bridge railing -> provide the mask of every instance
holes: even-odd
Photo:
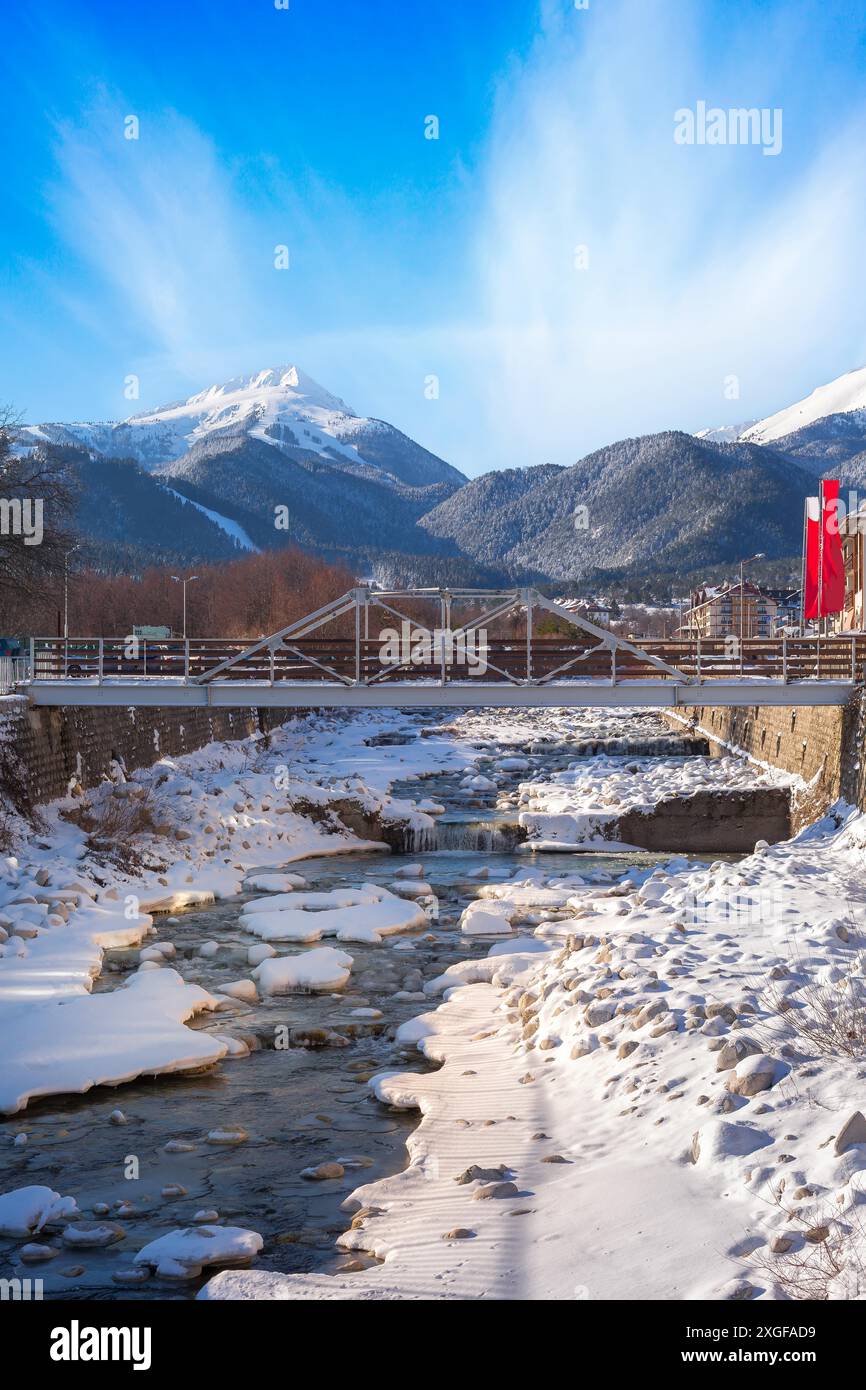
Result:
[[[545,683],[554,680],[593,680],[617,683],[629,680],[675,680],[682,677],[695,682],[747,679],[783,682],[819,680],[862,683],[866,677],[866,634],[776,639],[747,639],[741,644],[731,639],[631,639],[629,648],[599,642],[586,634],[491,638],[479,652],[485,669],[460,660],[448,665],[435,658],[390,666],[379,638],[317,635],[302,636],[250,652],[251,639],[228,638],[152,639],[129,638],[33,638],[30,661],[34,680],[162,680],[199,681],[224,663],[232,663],[217,677],[222,681],[279,681],[376,684],[401,681]]]
[[[15,656],[5,656],[0,656],[0,695],[12,693],[26,681],[28,674],[28,664],[26,658]]]
[[[201,639],[186,641],[182,639],[92,638],[34,638],[31,642],[31,662],[34,680],[50,680],[80,678],[100,679],[115,678],[136,679],[148,677],[172,677],[181,679],[205,670],[210,663],[238,653],[244,649],[243,641],[230,642],[219,639]]]

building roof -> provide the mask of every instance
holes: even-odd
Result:
[[[740,583],[727,581],[721,584],[698,586],[694,592],[694,596],[701,596],[701,602],[710,602],[715,599],[727,597],[740,592]],[[742,588],[745,597],[766,597],[771,595],[749,580],[745,580]]]

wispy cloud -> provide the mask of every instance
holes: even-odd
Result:
[[[265,150],[229,161],[204,133],[180,114],[143,112],[139,142],[123,139],[124,100],[110,98],[75,124],[58,127],[52,214],[58,234],[83,273],[66,275],[64,297],[91,338],[98,332],[114,344],[119,376],[141,371],[143,405],[245,370],[293,359],[363,411],[384,416],[468,471],[551,460],[566,463],[615,438],[651,430],[731,422],[771,411],[866,357],[866,286],[858,270],[866,233],[864,121],[855,109],[829,124],[785,108],[783,153],[769,160],[756,148],[683,147],[673,143],[674,111],[698,101],[777,107],[802,53],[794,19],[753,45],[748,28],[710,52],[701,24],[702,10],[649,0],[608,0],[581,12],[563,0],[544,0],[534,47],[501,75],[486,138],[447,208],[405,210],[398,189],[357,206],[308,170],[287,169]],[[437,216],[449,251],[424,261],[409,248]],[[286,277],[273,270],[273,246],[288,241],[294,266]],[[423,383],[433,373],[441,380],[438,400],[428,400]],[[725,381],[738,377],[740,399],[726,398]]]
[[[142,374],[142,395],[155,405],[154,391],[196,389],[222,377],[294,359],[313,370],[303,355],[311,349],[326,383],[348,365],[350,382],[363,386],[364,334],[374,355],[366,383],[375,378],[377,344],[387,360],[406,331],[387,317],[405,315],[405,272],[400,265],[398,235],[387,223],[367,222],[340,192],[308,169],[294,169],[292,177],[268,151],[251,151],[241,159],[227,159],[204,132],[175,111],[141,112],[138,140],[124,138],[125,117],[136,112],[119,97],[109,97],[56,130],[56,175],[47,199],[57,236],[78,265],[52,284],[52,293],[88,335],[99,335],[114,348],[119,383],[129,370]],[[288,247],[289,271],[275,269],[276,248]],[[378,287],[381,318],[370,319],[369,307]]]
[[[475,379],[494,453],[513,462],[569,461],[591,446],[631,433],[736,420],[780,405],[814,384],[822,361],[828,374],[860,364],[866,287],[855,269],[866,230],[864,124],[855,112],[808,158],[798,144],[803,132],[793,125],[779,159],[765,159],[758,148],[687,148],[673,143],[673,112],[696,99],[739,93],[735,104],[764,106],[767,84],[757,60],[738,54],[735,78],[716,55],[709,69],[702,68],[696,35],[681,23],[683,9],[625,2],[567,16],[563,6],[552,7],[548,25],[525,65],[511,73],[502,92],[487,157],[485,206],[475,240],[482,292],[477,310],[488,342],[487,360]],[[740,379],[740,400],[725,399],[722,383],[733,374]],[[574,247],[587,246],[588,269],[575,269]]]
[[[209,140],[191,123],[172,111],[157,118],[141,116],[139,139],[126,139],[124,121],[132,111],[115,100],[107,100],[85,120],[59,127],[57,137],[58,176],[50,193],[54,221],[63,239],[101,286],[117,317],[111,326],[121,361],[131,342],[148,342],[154,355],[181,376],[194,373],[213,343],[249,326],[256,312],[253,278],[250,272],[251,230],[230,177]],[[89,322],[92,310],[83,298],[79,310]]]

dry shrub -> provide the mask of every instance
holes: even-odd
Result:
[[[152,835],[155,829],[153,792],[150,787],[140,786],[141,795],[118,795],[102,786],[94,796],[85,798],[80,805],[63,813],[65,819],[77,825],[87,834],[91,848],[100,857],[110,859],[128,868],[137,867],[142,863],[140,849],[136,842],[143,835]],[[126,783],[122,786],[139,785]]]
[[[766,1246],[755,1252],[748,1262],[750,1268],[764,1274],[781,1297],[799,1301],[822,1301],[855,1298],[866,1291],[866,1221],[858,1208],[841,1219],[837,1210],[828,1202],[818,1214],[802,1215],[795,1208],[786,1211],[786,1217],[798,1240],[794,1248],[788,1252],[775,1254]],[[784,1201],[784,1192],[775,1193],[775,1203],[782,1208]],[[824,1233],[825,1239],[806,1239],[809,1232]]]
[[[0,798],[0,853],[4,854],[12,851],[14,843],[14,829],[16,818],[13,809],[8,802]]]
[[[794,1036],[809,1047],[812,1053],[829,1058],[861,1059],[866,1053],[866,997],[863,982],[855,979],[847,982],[844,988],[831,984],[812,984],[802,988],[799,1005],[787,1007],[781,1015],[786,1026]]]
[[[9,743],[4,741],[0,747],[0,852],[12,852],[21,834],[27,832],[39,834],[45,832],[45,824],[33,800],[33,788],[25,765],[19,754]]]
[[[845,978],[838,981],[819,980],[814,976],[820,964],[803,958],[793,951],[790,968],[791,975],[765,984],[756,982],[756,987],[762,991],[767,1022],[753,1029],[762,1045],[771,1048],[782,1042],[797,1043],[806,1048],[811,1056],[858,1060],[866,1056],[866,978],[863,973],[863,939],[850,913],[840,925],[847,935],[839,941],[844,948],[838,961]],[[805,982],[791,990],[791,976],[805,978]]]

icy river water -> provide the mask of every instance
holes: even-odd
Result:
[[[394,1042],[397,1025],[435,1005],[422,986],[456,961],[489,953],[491,939],[460,934],[460,912],[479,893],[478,867],[487,866],[490,882],[504,881],[529,865],[530,856],[514,847],[510,827],[483,799],[468,807],[456,776],[425,781],[424,790],[447,808],[439,829],[440,848],[403,854],[349,853],[294,863],[313,890],[391,882],[401,867],[419,863],[438,900],[426,926],[371,946],[352,942],[353,971],[340,994],[296,994],[232,1003],[229,1013],[199,1015],[193,1026],[243,1038],[252,1052],[201,1074],[142,1079],[115,1089],[101,1087],[80,1097],[44,1100],[2,1123],[8,1136],[26,1129],[28,1144],[4,1154],[5,1186],[40,1183],[75,1194],[82,1213],[103,1212],[128,1230],[127,1238],[105,1248],[66,1252],[30,1273],[43,1279],[45,1298],[192,1298],[205,1279],[179,1284],[152,1277],[134,1285],[123,1280],[136,1250],[169,1228],[190,1225],[199,1214],[261,1233],[265,1244],[255,1268],[285,1272],[355,1269],[364,1257],[339,1251],[335,1239],[352,1221],[342,1204],[354,1187],[403,1169],[407,1161],[405,1144],[417,1118],[388,1108],[370,1096],[366,1083],[371,1073],[390,1067],[425,1068],[421,1055]],[[238,925],[242,897],[159,921],[159,939],[173,941],[177,955],[171,962],[187,979],[212,990],[249,973],[247,954],[252,938]],[[672,855],[555,853],[542,856],[545,874],[603,869],[616,877],[632,866],[667,862]],[[96,990],[115,989],[138,964],[138,951],[110,951]],[[322,1182],[300,1176],[303,1170],[328,1162],[342,1164],[345,1176]],[[238,1144],[211,1143],[207,1135],[229,1126],[241,1126],[248,1136]],[[200,946],[218,939],[218,954],[201,955]],[[354,1014],[358,1010],[378,1011],[378,1018]],[[566,764],[552,755],[550,771]],[[12,1245],[0,1239],[0,1255]]]

